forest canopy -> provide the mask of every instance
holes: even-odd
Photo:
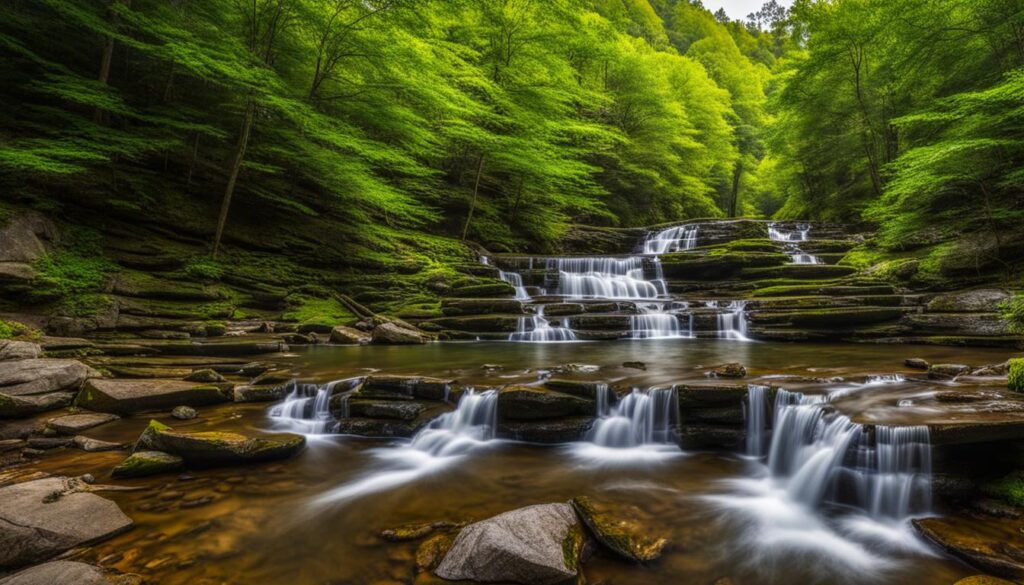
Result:
[[[743,23],[682,0],[11,0],[0,5],[0,50],[4,59],[0,124],[0,167],[5,189],[25,199],[99,194],[110,208],[141,213],[170,192],[210,202],[218,210],[210,236],[214,255],[234,206],[263,207],[286,216],[332,216],[363,241],[384,241],[395,228],[449,235],[499,248],[549,250],[573,223],[630,227],[702,217],[753,216],[878,222],[884,240],[897,247],[923,228],[996,232],[1022,219],[1024,132],[1024,4],[1018,0],[797,0],[789,11],[770,1]]]

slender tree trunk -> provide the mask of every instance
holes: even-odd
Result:
[[[194,171],[198,156],[198,151],[200,139],[200,134],[196,132],[192,153],[187,175],[186,187],[189,188],[191,187]]]
[[[738,160],[734,168],[730,206],[729,213],[730,217],[737,217],[738,201],[743,165],[742,160]]]
[[[112,64],[113,55],[115,44],[115,40],[113,36],[107,36],[104,41],[103,49],[98,77],[98,81],[103,85],[107,85],[109,80]],[[104,122],[105,113],[100,107],[94,108],[94,114],[93,118],[95,123],[99,124]],[[111,11],[110,22],[112,27],[116,28],[119,22],[119,18],[116,12]],[[119,2],[129,7],[131,0],[112,0],[115,2]]]
[[[217,258],[222,237],[238,175],[243,162],[254,119],[255,109],[255,104],[251,96],[247,103],[243,122],[231,165],[219,215],[212,251],[212,258]]]
[[[517,216],[518,212],[522,199],[524,181],[521,175],[518,182],[517,192],[513,207],[510,216],[510,221],[514,221]]]
[[[471,204],[464,226],[461,238],[462,241],[465,241],[467,237],[469,227],[473,218],[478,196],[480,182],[485,158],[483,153],[480,153],[478,160],[478,165]]]

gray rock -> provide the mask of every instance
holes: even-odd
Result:
[[[185,381],[207,383],[217,383],[224,382],[225,378],[220,374],[212,369],[201,369],[193,372],[184,378]]]
[[[173,409],[171,413],[172,417],[179,420],[190,420],[196,418],[198,415],[197,411],[193,408],[188,406],[178,406]]]
[[[65,407],[71,404],[75,394],[68,392],[55,392],[47,394],[28,396],[9,396],[0,391],[0,418],[21,418],[48,411]]]
[[[927,310],[933,312],[998,312],[1001,304],[1013,296],[1007,291],[999,289],[977,289],[968,291],[939,295],[933,298],[927,305]]]
[[[970,371],[970,367],[963,364],[930,364],[928,371],[928,377],[932,379],[951,379]]]
[[[7,221],[0,229],[0,262],[9,263],[31,263],[46,254],[58,241],[58,232],[53,222],[40,213],[33,211],[28,211],[19,214]]]
[[[372,343],[377,344],[422,344],[428,342],[431,338],[426,334],[420,331],[414,329],[403,327],[394,323],[387,322],[379,325],[374,328],[372,332]]]
[[[61,434],[70,435],[75,435],[80,433],[85,430],[119,419],[117,415],[106,413],[80,413],[78,414],[68,415],[55,418],[48,421],[47,426]]]
[[[284,398],[288,392],[288,387],[284,385],[243,385],[241,386],[236,386],[233,391],[233,400],[236,402],[267,402],[278,401]]]
[[[9,396],[28,396],[64,390],[77,390],[87,378],[100,377],[98,372],[76,360],[62,359],[25,359],[6,363],[0,370],[0,392]]]
[[[77,406],[96,411],[123,414],[170,409],[180,405],[195,406],[205,406],[230,401],[229,395],[217,386],[176,380],[146,379],[91,379],[85,384],[76,401]]]
[[[354,328],[343,326],[336,326],[330,332],[330,342],[340,344],[364,344],[371,342],[371,337],[359,330]]]
[[[921,358],[908,358],[904,360],[904,364],[906,367],[914,369],[927,370],[930,366],[929,362]]]
[[[94,439],[81,435],[76,435],[73,439],[73,444],[84,451],[89,452],[97,452],[117,450],[122,450],[125,446],[119,443],[109,442]]]
[[[92,493],[81,491],[83,483],[58,476],[11,485],[0,489],[0,568],[15,568],[44,560],[74,547],[91,544],[108,538],[129,528],[133,523],[115,503]]]
[[[564,503],[531,506],[511,511],[464,527],[435,571],[439,577],[450,580],[467,580],[483,582],[508,582],[529,585],[553,585],[574,579],[578,573],[577,565],[567,566],[567,555],[562,547],[573,538],[572,532],[578,529],[578,519],[570,504]]]
[[[184,469],[183,457],[159,451],[138,451],[133,453],[112,470],[112,478],[128,478],[141,477],[165,473],[179,472]]]
[[[42,348],[38,344],[24,341],[8,340],[0,340],[0,362],[5,361],[21,360],[38,358],[42,352]]]
[[[10,576],[0,579],[0,585],[111,585],[112,581],[108,580],[103,570],[95,566],[84,563],[72,561],[53,561],[26,569]]]

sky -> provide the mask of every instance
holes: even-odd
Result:
[[[717,11],[720,7],[725,9],[726,13],[734,20],[738,19],[745,20],[747,15],[757,11],[767,0],[703,0],[703,5],[712,12]],[[788,7],[792,4],[792,0],[778,0],[780,4]]]

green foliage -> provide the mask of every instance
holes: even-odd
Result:
[[[1015,333],[1024,333],[1024,294],[1016,294],[1013,298],[1006,302],[1000,307],[1002,316],[1009,324],[1010,330]]]
[[[1024,358],[1016,358],[1009,360],[1008,383],[1008,389],[1019,392],[1024,392]]]
[[[195,257],[190,259],[183,269],[184,273],[196,279],[216,281],[221,279],[224,274],[225,270],[222,264],[207,257]]]
[[[319,324],[333,327],[340,324],[347,324],[355,320],[356,316],[343,304],[331,295],[322,298],[309,293],[320,294],[325,294],[320,291],[313,291],[296,294],[288,298],[289,308],[281,316],[282,320],[295,322],[299,324]]]
[[[68,314],[83,316],[94,314],[109,304],[109,299],[101,294],[111,273],[116,270],[116,266],[103,257],[98,234],[86,228],[67,226],[61,247],[37,259],[33,265],[36,273],[30,293],[31,299],[37,301],[55,301],[65,309]]]
[[[983,485],[981,490],[988,495],[1001,499],[1015,506],[1024,506],[1024,472],[1017,471],[1009,474],[999,479]]]
[[[32,327],[16,321],[0,320],[0,340],[14,338],[32,340],[38,339],[42,334],[40,331]]]

